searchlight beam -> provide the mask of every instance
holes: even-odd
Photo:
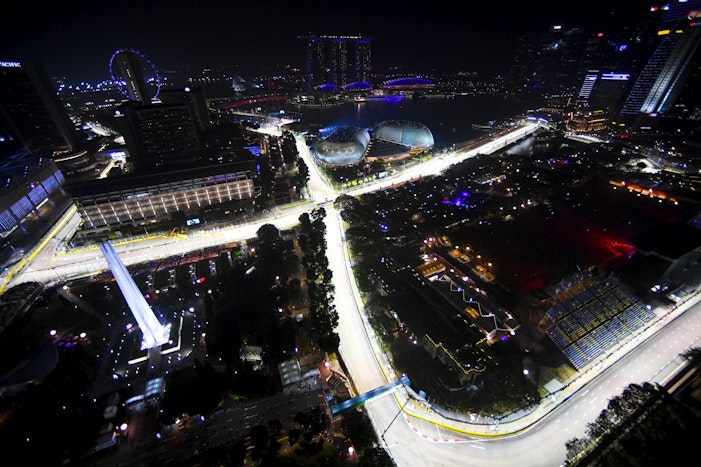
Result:
[[[105,258],[126,301],[143,335],[142,345],[142,349],[149,349],[157,347],[169,341],[169,329],[160,323],[138,288],[133,279],[111,244],[107,241],[99,243],[101,252]]]

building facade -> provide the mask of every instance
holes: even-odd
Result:
[[[308,90],[323,85],[335,85],[338,89],[354,82],[365,82],[369,80],[371,68],[371,39],[362,35],[340,36],[309,35],[304,37],[306,44],[306,68],[305,83]]]
[[[670,111],[683,87],[696,59],[701,41],[701,18],[685,18],[673,24],[665,24],[660,27],[658,34],[662,39],[638,77],[621,111],[622,115],[632,115],[645,114],[650,115],[665,114]]]
[[[107,228],[124,224],[144,225],[153,222],[170,218],[173,214],[180,212],[188,216],[198,216],[203,208],[233,201],[239,201],[248,205],[252,205],[257,194],[256,186],[254,182],[255,166],[248,162],[199,167],[190,167],[175,171],[114,177],[75,185],[67,185],[66,189],[71,195],[86,228],[93,229]]]
[[[137,169],[146,169],[156,167],[173,166],[196,161],[201,148],[200,139],[191,105],[187,103],[158,103],[143,105],[139,103],[130,101],[123,104],[117,110],[122,115],[121,128],[129,154],[129,158]]]
[[[17,229],[23,230],[22,220],[33,213],[41,218],[40,209],[41,205],[46,202],[53,193],[61,191],[64,180],[63,175],[52,160],[37,153],[25,152],[6,157],[0,162],[0,225],[0,236],[5,237]]]
[[[12,154],[25,148],[42,148],[47,155],[64,153],[77,149],[80,143],[79,134],[58,97],[53,85],[43,69],[37,64],[29,62],[0,61],[0,155]]]

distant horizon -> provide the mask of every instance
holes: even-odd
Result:
[[[150,59],[159,71],[167,70],[233,67],[282,70],[286,67],[305,69],[305,47],[302,37],[310,33],[321,35],[363,34],[372,40],[372,69],[382,73],[395,67],[422,73],[438,70],[445,72],[460,70],[475,71],[485,76],[506,72],[513,52],[514,39],[522,33],[545,30],[549,24],[590,25],[628,16],[630,11],[645,11],[645,2],[634,2],[591,0],[585,4],[569,4],[555,0],[543,0],[537,7],[514,1],[498,1],[485,4],[469,4],[465,2],[446,2],[429,11],[410,7],[397,2],[358,2],[352,5],[336,5],[308,0],[293,2],[272,1],[253,5],[238,5],[222,0],[212,0],[200,8],[185,0],[155,0],[138,4],[120,3],[71,2],[69,6],[34,2],[30,0],[14,6],[7,14],[0,36],[0,59],[33,62],[42,66],[50,76],[73,81],[98,82],[108,78],[109,57],[117,50],[125,48],[137,49]]]

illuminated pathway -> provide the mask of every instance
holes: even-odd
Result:
[[[100,242],[100,249],[107,262],[120,289],[143,335],[142,345],[141,349],[150,349],[158,347],[168,341],[169,335],[169,329],[161,324],[158,320],[138,288],[130,274],[109,241]]]
[[[402,378],[394,381],[342,402],[331,407],[332,414],[336,414],[344,410],[362,405],[368,402],[393,393],[402,385],[409,386],[410,384],[408,377],[402,375]]]

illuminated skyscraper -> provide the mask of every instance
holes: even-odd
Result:
[[[5,155],[22,148],[41,149],[48,154],[57,154],[77,149],[80,141],[79,135],[57,95],[54,87],[42,68],[37,64],[28,62],[0,61],[0,148],[5,148],[1,152]]]
[[[334,85],[340,88],[348,84],[361,81],[368,81],[371,68],[371,39],[361,35],[349,36],[323,36],[309,35],[304,37],[306,44],[306,73],[305,82],[308,89],[326,84]]]
[[[680,2],[663,17],[658,33],[658,44],[638,77],[624,104],[621,114],[626,115],[636,115],[641,114],[654,116],[668,113],[672,108],[689,75],[698,56],[701,42],[701,17],[697,16],[700,10],[695,10],[695,17],[688,16],[692,11],[693,4],[699,5],[701,2],[694,2]],[[678,10],[682,4],[683,10]]]

